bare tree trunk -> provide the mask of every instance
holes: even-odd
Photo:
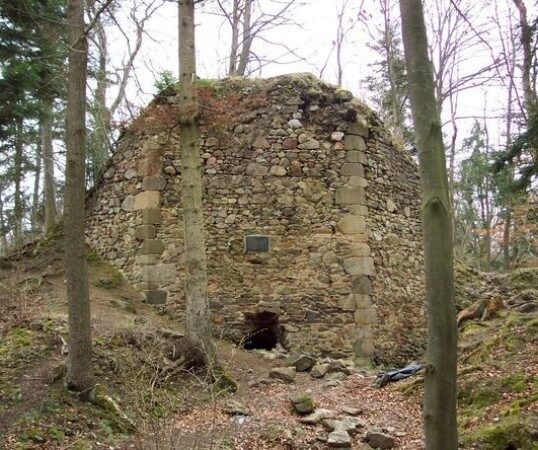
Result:
[[[108,158],[108,134],[110,130],[110,116],[109,111],[106,105],[107,85],[107,37],[100,17],[97,17],[94,25],[95,35],[97,39],[97,43],[98,63],[96,77],[96,86],[94,100],[91,111],[93,116],[94,126],[91,136],[90,156],[91,162],[91,178],[95,184],[99,178]],[[88,5],[90,12],[94,15],[98,14],[95,8],[95,0],[87,0]]]
[[[196,348],[201,351],[209,368],[214,366],[216,357],[210,323],[210,314],[207,291],[206,256],[202,196],[202,185],[198,121],[198,107],[194,83],[196,76],[194,12],[194,0],[179,0],[179,37],[180,87],[179,92],[181,101],[180,108],[181,171],[186,271],[185,284],[186,304],[186,330],[188,336]]]
[[[44,110],[41,128],[42,156],[44,168],[44,230],[47,234],[51,229],[56,219],[57,212],[56,207],[56,188],[54,170],[53,141],[52,142],[53,124],[53,99],[48,96],[44,103]]]
[[[456,450],[458,446],[456,411],[457,337],[454,300],[452,228],[451,210],[449,202],[447,175],[440,120],[435,97],[432,67],[428,55],[428,45],[421,0],[400,0],[403,40],[408,73],[408,87],[420,161],[421,182],[423,194],[423,226],[428,332],[427,361],[423,415],[427,450]]]
[[[39,226],[39,203],[41,180],[42,154],[42,145],[41,141],[38,141],[36,147],[35,161],[34,182],[32,198],[32,206],[31,223],[33,232],[38,232]],[[39,134],[42,134],[43,124],[42,122],[43,118],[41,118],[39,126]]]
[[[345,10],[347,5],[346,1],[339,10],[337,7],[337,29],[335,45],[336,54],[337,76],[337,85],[342,86],[343,76],[342,53],[342,49],[344,41],[344,36],[345,34],[343,20],[344,22]]]
[[[69,322],[69,359],[67,379],[68,388],[79,393],[84,400],[89,398],[93,386],[90,311],[86,261],[84,252],[85,248],[85,237],[84,233],[85,217],[85,152],[86,130],[85,118],[86,108],[87,48],[87,41],[84,30],[84,0],[68,0],[68,40],[69,44],[66,125],[66,173],[64,219],[65,260]]]
[[[14,240],[17,244],[22,237],[22,233],[24,209],[23,195],[21,190],[23,155],[23,124],[22,119],[18,119],[16,126],[15,146],[14,165],[14,182],[15,186],[14,195]]]
[[[6,249],[8,244],[7,235],[8,228],[7,228],[5,216],[4,212],[3,191],[2,186],[0,186],[0,253],[3,253]]]
[[[231,29],[232,33],[229,63],[228,75],[232,75],[236,74],[238,51],[239,41],[240,7],[240,0],[233,0],[233,4],[231,22]]]
[[[528,120],[531,112],[533,111],[536,106],[536,94],[534,90],[531,75],[533,58],[532,39],[532,29],[528,22],[527,15],[527,9],[523,0],[513,0],[515,5],[518,10],[521,33],[520,38],[523,51],[523,55],[522,80],[525,104],[525,108]]]
[[[253,38],[252,31],[251,17],[252,13],[253,0],[245,0],[244,8],[243,13],[243,32],[241,48],[241,52],[239,56],[238,68],[237,69],[237,74],[241,76],[245,76],[246,70],[249,60],[251,47]]]

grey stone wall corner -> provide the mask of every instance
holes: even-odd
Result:
[[[354,353],[358,358],[369,359],[374,353],[373,327],[377,322],[377,315],[376,310],[371,300],[372,288],[371,277],[375,276],[375,270],[374,263],[368,243],[368,231],[366,225],[366,219],[368,212],[366,197],[368,182],[365,176],[365,167],[368,163],[366,155],[366,140],[369,135],[368,126],[363,122],[358,121],[348,125],[344,141],[344,146],[346,153],[345,161],[341,169],[341,176],[345,179],[345,184],[335,192],[335,202],[346,211],[337,224],[337,231],[346,237],[349,244],[349,251],[342,261],[343,270],[351,277],[350,296],[344,300],[348,311],[353,314],[354,322],[356,326],[352,340]]]
[[[135,232],[136,239],[142,242],[139,254],[135,259],[136,271],[140,274],[141,282],[140,286],[147,303],[155,305],[164,305],[167,300],[168,292],[162,288],[163,283],[161,267],[162,261],[161,255],[164,250],[164,244],[162,240],[157,238],[157,233],[162,223],[162,215],[160,206],[161,198],[161,190],[165,188],[166,181],[161,175],[155,176],[144,176],[142,183],[142,191],[135,196],[134,203],[134,209],[142,212],[142,225],[138,226]]]

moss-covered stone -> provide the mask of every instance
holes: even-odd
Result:
[[[309,414],[313,412],[315,408],[314,400],[307,394],[302,394],[292,398],[291,401],[292,407],[294,412],[298,414],[303,415]]]
[[[466,445],[478,445],[480,449],[487,450],[526,449],[532,450],[537,448],[536,443],[532,436],[533,430],[536,426],[536,423],[532,423],[532,419],[515,416],[509,416],[500,419],[498,423],[484,425],[463,436],[463,440]]]

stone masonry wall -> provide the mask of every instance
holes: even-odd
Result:
[[[376,116],[346,91],[329,86],[309,75],[290,75],[267,80],[228,79],[199,88],[200,100],[209,294],[216,331],[240,342],[248,330],[244,317],[261,312],[278,314],[282,344],[289,348],[337,356],[373,357],[376,362],[401,362],[423,350],[423,282],[419,276],[422,263],[417,169],[408,156],[394,147]],[[88,244],[119,268],[144,294],[147,300],[181,319],[184,311],[181,204],[177,98],[171,93],[157,98],[125,133],[101,183],[92,196],[88,212]],[[244,252],[246,235],[267,235],[270,240],[270,252]]]

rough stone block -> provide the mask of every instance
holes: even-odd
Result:
[[[372,307],[372,304],[370,295],[364,294],[351,294],[355,305],[355,309],[367,309]]]
[[[345,311],[355,311],[356,307],[356,303],[353,294],[348,295],[340,297],[338,301],[338,308]]]
[[[362,136],[352,134],[348,134],[345,139],[344,141],[344,145],[347,150],[354,150],[363,151],[366,149],[366,145],[364,140]]]
[[[284,167],[278,166],[272,166],[270,170],[270,174],[276,176],[285,176],[287,173],[286,169]]]
[[[298,145],[298,148],[304,150],[311,150],[318,149],[320,148],[320,144],[319,141],[312,139],[311,139]]]
[[[129,212],[134,211],[135,197],[136,196],[131,195],[127,195],[123,201],[121,206],[122,210]]]
[[[370,358],[374,354],[375,348],[373,337],[369,334],[358,339],[354,342],[353,349],[356,356],[360,358]]]
[[[152,254],[149,254],[145,255],[140,255],[136,256],[135,260],[135,264],[140,265],[152,265],[157,263],[157,255]]]
[[[347,162],[342,165],[341,174],[341,175],[346,176],[355,176],[364,177],[365,175],[364,168],[362,164],[357,162]]]
[[[154,208],[159,206],[160,198],[160,191],[145,191],[137,194],[135,198],[134,205],[134,210],[142,210],[148,208]]]
[[[161,286],[156,282],[139,282],[137,285],[137,289],[140,291],[157,290],[161,288]]]
[[[341,188],[336,190],[336,197],[335,199],[337,204],[349,205],[353,205],[360,204],[362,205],[366,203],[366,199],[365,190],[362,188]]]
[[[136,169],[131,169],[133,168],[126,170],[123,175],[126,180],[130,180],[138,176],[138,173]]]
[[[373,258],[369,257],[351,257],[343,260],[343,267],[346,273],[350,275],[374,275],[375,273]]]
[[[157,305],[166,303],[167,296],[167,292],[162,290],[150,290],[145,292],[145,297],[147,302],[151,304]]]
[[[368,212],[368,210],[367,206],[363,205],[350,205],[348,208],[350,213],[355,215],[359,215],[366,216]]]
[[[157,225],[162,223],[162,216],[160,208],[147,208],[142,211],[142,215],[143,223],[146,224],[152,224]]]
[[[354,318],[357,325],[370,325],[375,323],[377,319],[376,311],[372,308],[357,308],[354,314]]]
[[[145,176],[142,182],[142,189],[145,191],[159,191],[165,188],[166,182],[165,178],[161,176]]]
[[[358,116],[356,122],[349,124],[347,129],[347,133],[350,134],[361,136],[365,138],[369,137],[369,132],[367,124],[365,119],[361,117]]]
[[[155,283],[159,285],[163,285],[172,283],[176,277],[176,270],[174,264],[157,264],[155,265],[146,265],[140,267],[140,272],[141,278],[143,282]]]
[[[162,241],[158,239],[148,239],[143,242],[141,254],[160,254],[162,253],[164,249],[164,245]]]
[[[397,207],[393,200],[391,199],[387,199],[386,204],[387,211],[392,213],[397,211]]]
[[[356,188],[355,187],[365,188],[368,186],[368,182],[364,177],[358,176],[350,176],[348,182],[346,183],[346,187]]]
[[[154,239],[156,235],[156,229],[154,225],[147,224],[145,225],[138,226],[135,232],[135,236],[136,238],[141,240],[148,239]]]
[[[270,148],[270,144],[268,142],[263,136],[260,136],[256,138],[252,145],[254,149],[260,149],[265,150]]]
[[[249,163],[246,167],[245,171],[246,175],[251,176],[262,176],[266,175],[269,171],[269,169],[267,166],[257,163]]]
[[[346,159],[348,162],[355,163],[367,164],[367,159],[366,155],[363,151],[353,150],[349,150],[346,154]]]
[[[370,256],[371,252],[371,250],[368,244],[364,242],[357,242],[359,243],[354,243],[350,244],[350,252],[351,256]]]
[[[337,230],[342,233],[348,235],[362,234],[366,232],[366,225],[365,216],[357,216],[350,214],[345,214],[336,225]]]

